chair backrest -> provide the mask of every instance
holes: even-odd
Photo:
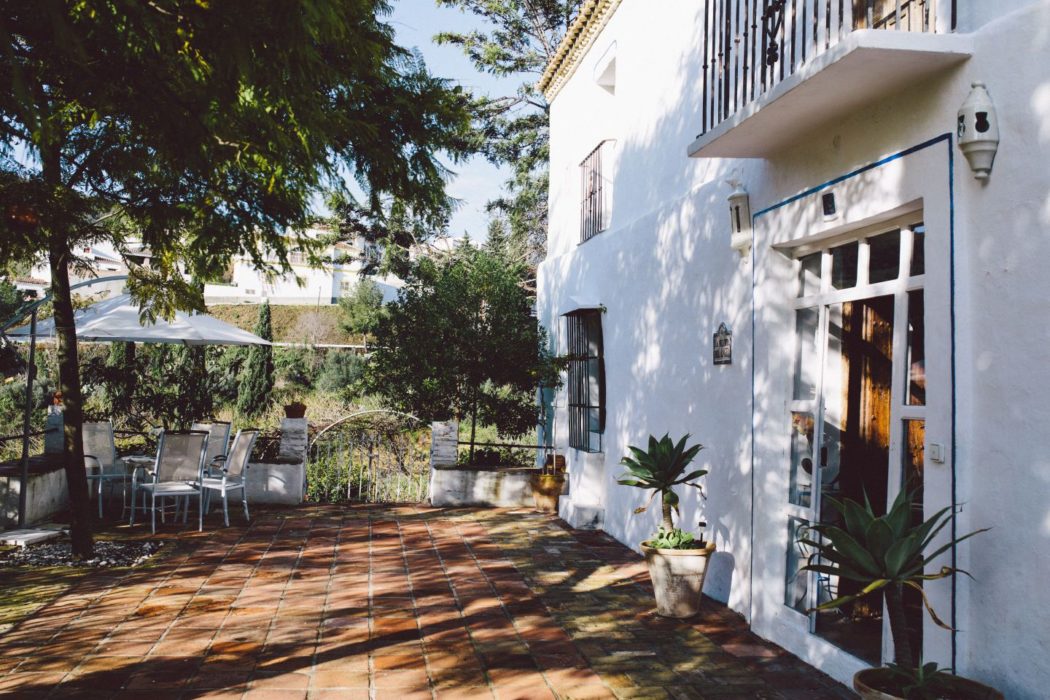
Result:
[[[100,422],[84,422],[83,427],[83,440],[84,454],[94,456],[100,463],[105,474],[113,471],[117,456],[115,447],[113,425],[109,420]]]
[[[174,432],[165,431],[160,437],[156,469],[156,482],[176,482],[191,481],[200,478],[204,463],[208,437],[208,433],[204,431]]]
[[[230,422],[215,421],[207,423],[201,422],[193,422],[190,429],[192,431],[204,431],[209,433],[205,463],[206,466],[211,464],[215,457],[227,454],[231,426]]]
[[[226,463],[227,475],[232,477],[242,475],[247,468],[256,439],[260,431],[253,429],[241,429],[236,435]]]

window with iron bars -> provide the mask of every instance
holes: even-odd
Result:
[[[610,189],[606,173],[603,173],[603,160],[607,161],[612,141],[607,140],[600,143],[584,160],[580,165],[581,179],[581,242],[585,242],[608,227],[608,217]]]
[[[601,452],[605,419],[605,380],[601,318],[601,310],[582,310],[566,315],[568,346],[568,396],[569,446],[587,452]]]

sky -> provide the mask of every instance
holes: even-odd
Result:
[[[492,95],[512,94],[516,90],[517,80],[503,79],[477,72],[458,47],[436,45],[431,38],[441,31],[469,31],[482,25],[474,16],[454,9],[437,7],[434,0],[394,0],[392,14],[386,20],[395,30],[398,42],[402,47],[419,50],[432,74],[450,79],[474,91]],[[449,166],[456,173],[447,187],[448,193],[460,202],[450,224],[450,234],[458,238],[468,232],[473,240],[485,240],[488,217],[484,210],[485,203],[499,195],[502,183],[509,177],[509,168],[497,168],[478,156],[467,161]]]

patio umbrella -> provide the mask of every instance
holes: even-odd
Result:
[[[82,341],[107,342],[164,343],[192,346],[213,345],[272,345],[269,341],[249,332],[205,314],[177,312],[171,320],[157,319],[156,323],[143,325],[140,321],[139,307],[128,294],[120,294],[75,312],[76,337]],[[53,318],[37,322],[35,338],[53,338],[55,329]],[[31,334],[30,325],[9,330],[6,335],[15,340],[27,340]]]
[[[108,342],[134,342],[180,344],[188,346],[219,345],[271,345],[270,341],[205,314],[177,312],[171,320],[159,319],[154,323],[143,324],[140,320],[140,307],[125,293],[98,302],[75,313],[76,334],[79,341]],[[55,338],[55,326],[53,318],[37,322],[35,305],[31,324],[4,331],[11,340],[31,341],[30,363],[31,367],[35,339]],[[19,527],[24,526],[28,477],[28,430],[31,408],[32,372],[28,372],[25,412],[25,436],[23,442],[23,461],[19,509]]]

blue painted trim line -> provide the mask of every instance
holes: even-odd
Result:
[[[956,321],[955,292],[956,288],[955,249],[955,204],[954,181],[954,151],[952,133],[947,133],[948,155],[949,215],[949,273],[950,279],[949,292],[950,345],[951,437],[951,461],[950,466],[951,488],[951,502],[953,509],[958,502],[957,495],[956,463],[957,433],[956,423],[957,409],[956,374]],[[953,673],[957,671],[957,576],[951,576],[951,666]],[[951,522],[951,537],[954,542],[957,536],[957,522],[954,512]],[[951,566],[957,569],[957,548],[954,544],[951,548]]]
[[[761,210],[753,215],[753,221],[763,215],[801,199],[812,195],[822,190],[893,161],[907,156],[943,141],[951,142],[951,133],[945,133],[929,140],[864,166],[844,175],[838,177]]]
[[[818,185],[763,209],[752,215],[752,228],[751,365],[751,535],[749,609],[750,620],[753,620],[753,578],[755,545],[754,528],[755,480],[755,422],[756,322],[755,290],[757,283],[754,224],[759,217],[849,179],[942,142],[946,143],[948,148],[949,244],[949,311],[950,333],[950,439],[951,448],[950,475],[951,505],[958,504],[956,454],[957,447],[956,314],[955,224],[954,141],[952,132],[947,132]],[[951,579],[951,669],[955,673],[957,664],[957,581],[954,575]],[[951,549],[951,567],[957,568],[957,549],[954,545]],[[954,515],[951,521],[951,539],[957,538],[957,524]]]

